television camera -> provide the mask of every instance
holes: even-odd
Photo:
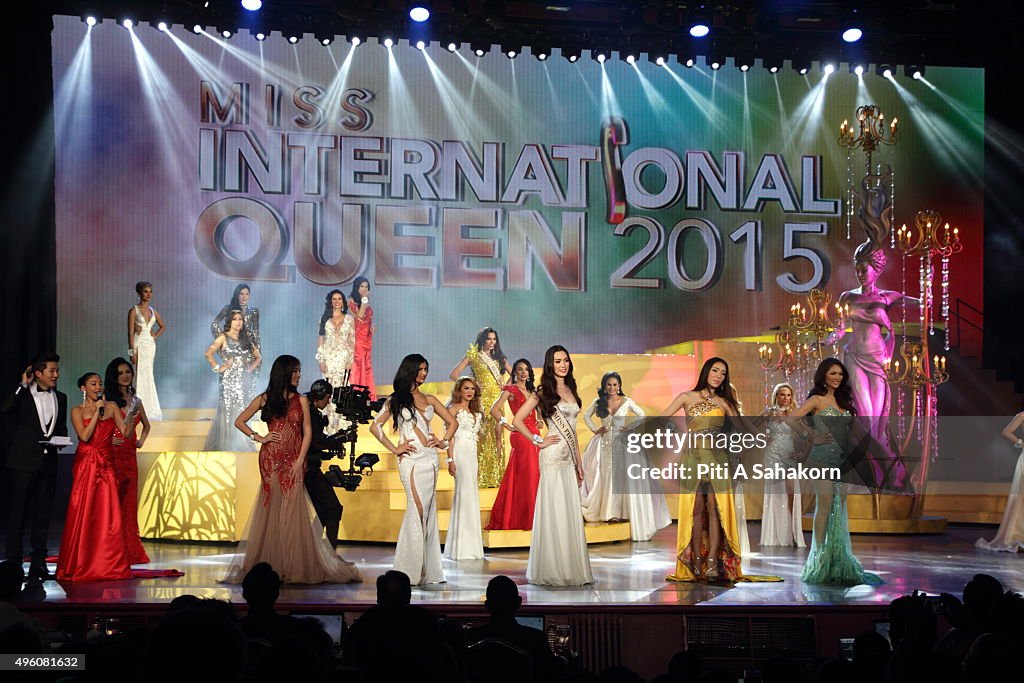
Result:
[[[337,413],[350,423],[348,427],[327,438],[329,445],[325,450],[326,455],[344,460],[347,454],[349,461],[348,469],[344,470],[335,463],[329,466],[325,476],[333,486],[348,491],[355,491],[360,484],[363,476],[371,476],[375,465],[379,462],[379,456],[372,453],[357,454],[358,424],[368,424],[385,403],[386,398],[371,399],[370,389],[363,385],[345,385],[333,388],[331,399]],[[346,373],[345,382],[349,378]]]

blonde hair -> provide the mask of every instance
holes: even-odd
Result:
[[[784,388],[789,388],[791,395],[790,404],[785,410],[787,413],[793,410],[794,406],[794,400],[796,396],[794,388],[787,382],[783,382],[776,385],[771,392],[771,408],[776,409],[781,409],[777,402],[779,392]]]
[[[479,385],[473,377],[465,375],[455,380],[448,404],[449,406],[461,402],[461,391],[464,384],[468,382],[472,384],[475,390],[475,394],[473,398],[469,403],[469,411],[472,413],[482,413],[481,404],[481,390]]]

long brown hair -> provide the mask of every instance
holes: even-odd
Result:
[[[479,385],[473,377],[467,376],[461,376],[455,381],[448,404],[449,406],[453,404],[461,402],[461,394],[462,386],[467,382],[472,384],[476,392],[473,398],[469,403],[469,409],[470,413],[482,413],[481,404],[481,390]]]
[[[553,370],[554,356],[556,352],[563,352],[567,355],[569,362],[569,371],[563,381],[571,391],[578,406],[583,404],[578,394],[576,381],[573,375],[573,364],[569,352],[562,345],[556,345],[546,349],[544,362],[538,394],[541,414],[542,418],[548,419],[557,410],[557,406],[561,399],[557,389],[557,378]]]
[[[834,399],[839,408],[856,416],[857,410],[852,395],[852,389],[849,384],[849,373],[844,364],[834,357],[830,357],[823,360],[815,371],[813,388],[809,392],[808,397],[816,395],[824,397],[827,393],[827,388],[825,380],[826,374],[834,365],[838,365],[844,374],[839,386],[833,392]]]

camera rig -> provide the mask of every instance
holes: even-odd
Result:
[[[385,403],[385,398],[372,399],[369,388],[363,385],[344,385],[333,388],[331,399],[337,413],[350,423],[348,427],[327,438],[330,445],[325,451],[330,457],[342,459],[349,456],[349,465],[347,472],[337,465],[331,464],[324,476],[333,486],[354,492],[360,484],[363,476],[371,476],[375,465],[379,462],[379,455],[372,453],[357,454],[358,424],[368,424]]]

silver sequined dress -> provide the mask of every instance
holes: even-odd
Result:
[[[218,352],[221,359],[221,365],[229,365],[220,376],[220,397],[216,416],[208,434],[204,450],[211,451],[256,451],[254,444],[235,428],[234,421],[251,400],[254,394],[254,375],[248,371],[248,366],[253,362],[254,356],[248,346],[225,335],[225,341]]]

